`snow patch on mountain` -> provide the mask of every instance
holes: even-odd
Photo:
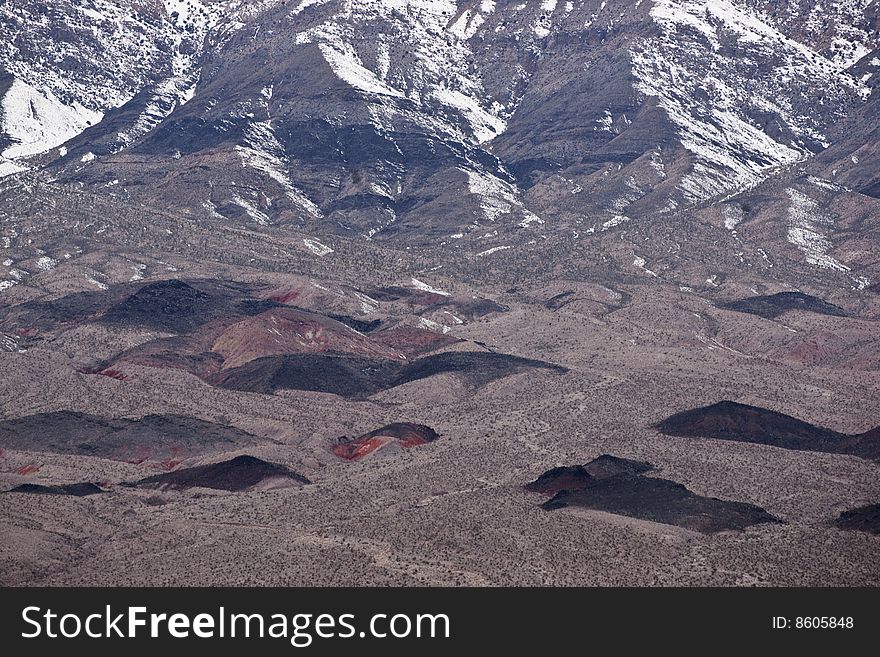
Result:
[[[876,48],[877,35],[876,30],[876,22],[872,23],[863,19],[868,14],[868,7],[876,0],[830,0],[822,2],[804,2],[808,15],[805,27],[810,36],[823,37],[831,43],[823,50],[826,57],[842,70],[850,68],[872,50],[871,41]],[[834,32],[830,38],[825,36],[830,28]]]
[[[243,198],[238,195],[233,195],[231,201],[240,207],[259,225],[268,225],[271,221],[268,215],[263,212],[252,202]]]
[[[13,162],[0,157],[0,178],[19,173],[26,170],[26,168]]]
[[[198,0],[162,0],[171,24],[177,29],[169,35],[173,46],[170,64],[170,74],[151,87],[149,98],[137,118],[128,129],[118,132],[118,142],[113,151],[121,150],[152,130],[178,107],[183,105],[193,97],[200,75],[199,60],[208,32],[225,17],[226,5],[222,2],[204,4]]]
[[[532,223],[543,224],[544,220],[525,208],[519,196],[519,189],[514,185],[497,177],[486,171],[462,170],[467,175],[467,184],[469,192],[478,197],[480,209],[486,219],[494,223],[501,217],[515,213],[520,214],[523,218],[519,225],[524,227]]]
[[[805,104],[794,106],[791,99],[821,97],[843,117],[848,106],[870,93],[864,85],[817,52],[779,32],[768,19],[730,0],[719,0],[709,3],[692,0],[655,0],[650,13],[662,34],[636,42],[631,52],[636,89],[645,96],[655,96],[679,132],[681,143],[693,156],[692,170],[680,185],[689,201],[698,201],[755,184],[775,168],[803,160],[827,145],[818,114]],[[779,126],[764,127],[761,117],[772,113],[779,117]],[[757,77],[753,74],[755,60],[770,71]]]
[[[338,41],[331,43],[320,43],[319,47],[325,59],[339,78],[354,88],[366,93],[384,95],[400,98],[406,97],[402,92],[384,83],[375,73],[364,66],[357,53],[351,45],[343,42]]]
[[[304,244],[314,255],[322,257],[334,252],[334,250],[328,246],[313,238],[306,238],[302,240]]]
[[[433,92],[432,96],[446,106],[457,109],[469,124],[478,143],[483,143],[494,138],[506,129],[506,121],[498,115],[503,109],[499,103],[493,103],[491,111],[484,109],[475,98],[454,89],[442,87]]]
[[[624,215],[613,215],[612,218],[602,223],[601,228],[603,232],[627,222],[631,221],[631,217]]]
[[[512,246],[508,245],[504,245],[500,246],[494,247],[476,254],[476,257],[484,257],[501,251],[506,250],[513,248]]]
[[[828,214],[822,211],[816,201],[797,190],[792,188],[786,188],[786,192],[789,198],[787,239],[792,244],[798,247],[805,254],[807,262],[823,268],[846,272],[851,269],[828,254],[832,247],[832,243],[823,231],[834,226],[834,219]]]
[[[14,85],[24,85],[43,99],[34,98],[33,111],[25,114],[30,138],[12,157],[29,157],[57,146],[99,122],[106,113],[133,100],[144,103],[135,121],[118,133],[110,151],[119,151],[143,136],[193,96],[199,76],[198,63],[208,32],[231,15],[230,10],[250,14],[260,4],[241,0],[164,0],[160,2],[131,3],[108,0],[57,0],[51,3],[16,1],[0,4],[0,67],[16,79],[9,93],[22,94]],[[225,20],[224,32],[233,21]]]
[[[624,189],[621,194],[613,199],[605,210],[612,218],[606,221],[602,225],[601,230],[606,231],[623,223],[629,222],[632,218],[627,216],[625,212],[630,205],[643,197],[645,193],[636,182],[635,177],[631,175],[626,180],[624,184]]]
[[[58,265],[58,260],[55,259],[49,256],[43,255],[38,258],[35,263],[37,268],[42,271],[47,271],[53,268]]]
[[[332,3],[334,12],[317,25],[306,22],[303,4],[291,11],[288,19],[295,24],[302,19],[304,26],[295,36],[295,44],[316,44],[324,58],[339,79],[370,97],[371,111],[386,129],[397,117],[413,121],[431,133],[477,145],[492,139],[506,129],[506,119],[512,111],[488,95],[478,77],[470,72],[469,62],[473,55],[467,42],[495,7],[495,2],[482,2],[460,14],[455,0],[350,0]],[[371,39],[363,39],[364,25],[373,27]]]
[[[242,160],[242,165],[258,171],[266,175],[284,188],[286,197],[314,217],[319,218],[324,215],[318,206],[302,192],[293,185],[287,172],[288,167],[283,147],[277,139],[269,122],[258,122],[248,125],[245,131],[245,145],[239,145],[234,148]]]
[[[722,209],[722,216],[725,229],[733,232],[744,219],[744,213],[742,208],[738,205],[725,205]]]
[[[646,273],[655,278],[659,278],[659,276],[653,271],[647,268],[647,260],[643,257],[638,255],[634,255],[633,266],[638,268],[642,270]]]
[[[495,11],[497,3],[493,0],[482,0],[477,7],[464,10],[447,29],[458,37],[463,40],[467,40],[471,38],[485,22],[487,17]]]
[[[98,123],[102,117],[101,113],[89,109],[76,102],[66,105],[50,91],[41,91],[22,81],[15,78],[0,102],[0,128],[13,143],[2,151],[2,157],[9,159],[23,158],[44,152],[60,145],[89,126]]]
[[[553,25],[552,15],[557,6],[557,0],[541,0],[540,9],[541,13],[537,16],[536,21],[533,27],[533,31],[538,38],[545,38],[551,33]]]
[[[353,293],[356,298],[360,301],[362,314],[369,314],[376,311],[379,307],[379,302],[371,297],[359,291],[354,291]]]
[[[424,291],[431,293],[436,294],[443,296],[450,296],[450,293],[437,288],[431,286],[425,283],[420,280],[413,277],[411,280],[410,285],[415,288]]]

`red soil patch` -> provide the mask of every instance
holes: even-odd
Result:
[[[280,303],[287,304],[295,300],[300,296],[300,292],[296,290],[292,290],[285,293],[274,295],[269,297],[269,300],[274,301]]]
[[[22,337],[32,337],[38,334],[39,330],[33,327],[26,328],[16,329],[16,334]]]
[[[166,459],[150,464],[150,468],[159,469],[166,471],[170,471],[175,469],[181,464],[181,460],[171,459]]]
[[[839,353],[844,346],[842,340],[834,334],[829,332],[823,332],[797,343],[786,350],[782,350],[781,356],[785,359],[804,364],[817,364]]]
[[[77,369],[78,373],[90,375],[97,375],[104,376],[118,380],[125,380],[129,377],[119,370],[111,368],[89,368],[85,367]]]
[[[217,338],[212,347],[213,352],[222,356],[224,369],[234,368],[261,357],[270,356],[323,353],[329,352],[351,354],[400,360],[399,353],[386,345],[379,344],[338,321],[310,312],[288,307],[278,307],[255,316],[244,319],[230,326]]]
[[[400,351],[409,356],[415,356],[427,353],[462,341],[458,338],[411,326],[400,326],[381,331],[371,336],[374,341]]]
[[[124,462],[135,465],[145,465],[152,469],[168,472],[176,469],[182,462],[182,458],[183,450],[178,446],[162,449],[161,451],[168,455],[160,460],[152,460],[160,456],[147,446],[140,446],[133,455],[123,461]]]
[[[141,464],[149,460],[152,455],[150,448],[145,445],[139,445],[129,457],[126,462],[137,465]]]
[[[415,447],[415,446],[427,444],[428,442],[427,440],[419,436],[413,436],[399,441],[402,447],[406,448]]]
[[[104,376],[118,380],[122,381],[127,380],[128,376],[119,370],[108,368],[97,372],[98,375]]]
[[[31,464],[29,465],[23,466],[17,469],[16,473],[20,475],[27,475],[35,473],[39,471],[39,467],[35,465]]]
[[[393,423],[356,438],[341,437],[331,450],[335,455],[347,460],[358,460],[388,444],[396,441],[402,448],[409,448],[423,445],[435,440],[440,437],[434,430],[427,426],[413,423]]]
[[[385,445],[392,441],[387,438],[367,438],[369,439],[359,440],[349,443],[337,445],[332,448],[333,453],[341,458],[348,460],[358,460],[375,451]]]

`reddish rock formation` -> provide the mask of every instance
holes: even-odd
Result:
[[[341,322],[322,315],[288,307],[279,307],[240,321],[227,328],[214,342],[212,351],[223,356],[223,369],[237,367],[254,359],[267,356],[332,352],[399,360],[403,357],[398,350],[374,341]]]
[[[392,423],[356,438],[343,437],[338,440],[338,444],[331,448],[332,452],[341,458],[348,460],[358,460],[392,443],[396,443],[403,448],[409,448],[435,441],[440,437],[433,429],[424,425],[412,423]]]
[[[401,325],[380,331],[371,336],[376,342],[403,353],[409,357],[416,357],[462,341],[454,337],[412,326]]]

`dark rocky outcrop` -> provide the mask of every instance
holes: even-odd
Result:
[[[256,444],[258,440],[255,436],[235,428],[187,416],[173,415],[148,415],[138,419],[111,419],[73,411],[60,411],[37,414],[0,422],[0,446],[16,450],[92,456],[138,462],[149,460],[179,459],[219,451],[229,451]]]
[[[7,492],[14,493],[23,493],[43,495],[63,495],[81,497],[102,493],[105,491],[95,484],[91,483],[79,483],[59,485],[43,485],[28,483],[17,486]]]
[[[565,368],[541,361],[491,352],[447,352],[427,356],[411,362],[337,355],[308,354],[302,355],[258,358],[239,367],[226,370],[209,380],[216,386],[249,392],[270,393],[280,389],[290,389],[331,393],[350,398],[367,397],[380,391],[440,374],[457,374],[462,376],[472,385],[481,386],[499,378],[531,369],[546,369],[558,374],[566,372]]]
[[[596,478],[601,479],[618,475],[638,475],[653,470],[654,466],[648,462],[632,460],[606,454],[603,454],[584,466],[584,469],[592,476]]]
[[[288,485],[303,485],[311,483],[307,478],[281,465],[265,461],[252,456],[242,455],[226,461],[182,469],[145,478],[134,483],[134,487],[185,490],[197,487],[236,492],[245,491],[265,485],[272,487]]]
[[[730,401],[722,401],[715,404],[677,413],[657,424],[655,428],[664,434],[685,437],[701,437],[732,441],[763,444],[793,450],[848,454],[876,460],[880,458],[880,442],[877,429],[860,434],[846,434],[810,424],[788,415],[762,408]]]
[[[446,352],[438,354],[426,356],[411,363],[402,368],[390,387],[426,378],[434,375],[451,373],[464,375],[472,385],[484,386],[494,380],[531,369],[541,369],[550,371],[556,374],[563,374],[567,372],[566,368],[551,363],[494,352]]]
[[[581,465],[563,466],[550,469],[543,473],[534,481],[524,486],[526,490],[550,495],[554,495],[563,490],[573,490],[591,485],[595,478]]]
[[[113,325],[140,326],[173,333],[188,333],[200,326],[221,317],[236,316],[245,317],[255,315],[280,305],[273,301],[246,298],[246,290],[240,286],[206,282],[189,282],[172,279],[150,283],[106,310],[100,319],[102,323]]]
[[[624,459],[609,455],[603,455],[585,465],[554,468],[544,473],[536,480],[526,485],[526,490],[553,496],[541,506],[548,511],[569,507],[578,507],[676,526],[704,533],[743,529],[754,524],[781,522],[760,507],[751,504],[701,496],[674,481],[643,475],[654,468],[649,463]]]
[[[774,294],[751,297],[724,304],[720,307],[740,312],[757,315],[766,319],[774,319],[789,311],[799,310],[832,316],[844,317],[848,315],[845,310],[814,296],[800,292],[788,291]]]
[[[223,371],[208,382],[227,389],[268,394],[285,389],[330,393],[346,397],[367,397],[387,387],[387,381],[397,372],[399,365],[392,360],[338,355],[303,354],[291,356],[271,356],[254,359],[242,366]]]
[[[348,460],[358,460],[370,454],[391,444],[396,444],[403,448],[410,448],[437,440],[441,436],[433,429],[425,425],[413,423],[392,423],[358,437],[352,438],[343,436],[337,440],[337,444],[332,447],[331,451],[341,458]]]
[[[872,504],[842,512],[835,522],[835,526],[841,529],[861,531],[877,535],[880,535],[880,504]]]

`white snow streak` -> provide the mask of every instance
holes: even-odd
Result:
[[[322,257],[334,252],[334,250],[315,239],[311,238],[305,238],[303,241],[305,246],[313,253],[317,256]]]
[[[795,189],[786,189],[790,202],[788,210],[788,230],[787,235],[788,241],[796,246],[805,253],[807,262],[823,268],[846,272],[851,269],[828,254],[832,247],[830,240],[823,232],[823,228],[833,227],[834,221],[831,216],[821,211],[817,202]]]
[[[417,289],[431,293],[440,295],[445,296],[450,296],[450,293],[444,291],[433,287],[415,278],[411,278],[411,286]]]

